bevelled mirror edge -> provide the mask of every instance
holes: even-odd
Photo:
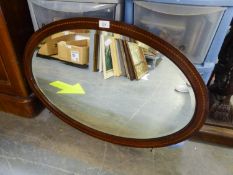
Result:
[[[110,21],[110,28],[103,28],[99,27],[99,19],[91,18],[77,18],[73,19],[65,20],[55,22],[44,27],[33,35],[29,41],[26,48],[25,53],[24,60],[25,72],[28,82],[38,98],[44,103],[46,107],[57,115],[61,119],[76,128],[86,133],[98,138],[114,143],[122,145],[137,147],[159,147],[177,143],[188,138],[196,131],[198,131],[203,124],[206,116],[208,112],[208,102],[207,91],[205,86],[200,76],[192,64],[188,60],[185,56],[172,46],[166,42],[150,33],[131,25],[126,24],[119,22],[114,21]],[[46,99],[44,95],[36,84],[33,74],[31,66],[32,62],[32,57],[35,47],[45,38],[52,34],[66,30],[71,30],[73,29],[92,29],[104,31],[112,32],[124,35],[140,41],[156,49],[162,53],[172,61],[185,75],[189,81],[194,91],[195,96],[196,100],[196,106],[194,114],[190,122],[181,130],[170,135],[164,136],[159,138],[149,139],[137,139],[125,138],[112,135],[103,132],[97,131],[82,124],[72,119],[68,116],[62,112],[48,100]]]

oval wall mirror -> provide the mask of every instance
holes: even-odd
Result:
[[[79,130],[103,140],[122,145],[138,147],[161,147],[181,142],[189,137],[202,126],[208,111],[208,101],[206,88],[200,76],[194,67],[183,54],[168,43],[150,33],[131,25],[113,21],[107,21],[91,18],[76,18],[54,22],[44,27],[32,35],[26,48],[24,61],[26,74],[29,84],[39,99],[53,112],[61,119]],[[178,89],[178,85],[182,85],[183,89]]]

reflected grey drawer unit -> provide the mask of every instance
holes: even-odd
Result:
[[[124,5],[122,0],[96,0],[98,1],[92,0],[56,0],[28,0],[28,3],[33,23],[34,29],[37,30],[42,27],[42,26],[58,20],[69,18],[78,17],[93,17],[102,18],[121,21],[123,19]]]

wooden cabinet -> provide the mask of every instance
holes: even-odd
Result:
[[[1,84],[0,88],[3,87],[5,86],[3,85],[8,85],[9,84],[6,70],[4,65],[2,56],[0,56],[0,84]]]
[[[23,70],[22,66],[23,54],[26,43],[28,39],[32,34],[33,30],[27,5],[26,0],[16,1],[18,0],[2,0],[0,3],[0,110],[7,112],[13,113],[22,116],[29,117],[33,116],[39,112],[41,108],[41,104],[39,102],[31,92],[24,78]]]

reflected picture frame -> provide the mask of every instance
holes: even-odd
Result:
[[[138,45],[138,44],[131,42],[127,42],[127,43],[129,50],[130,55],[132,60],[134,71],[136,75],[136,79],[138,80],[142,78],[144,75],[148,73],[148,67],[146,62],[145,57],[142,50]]]

